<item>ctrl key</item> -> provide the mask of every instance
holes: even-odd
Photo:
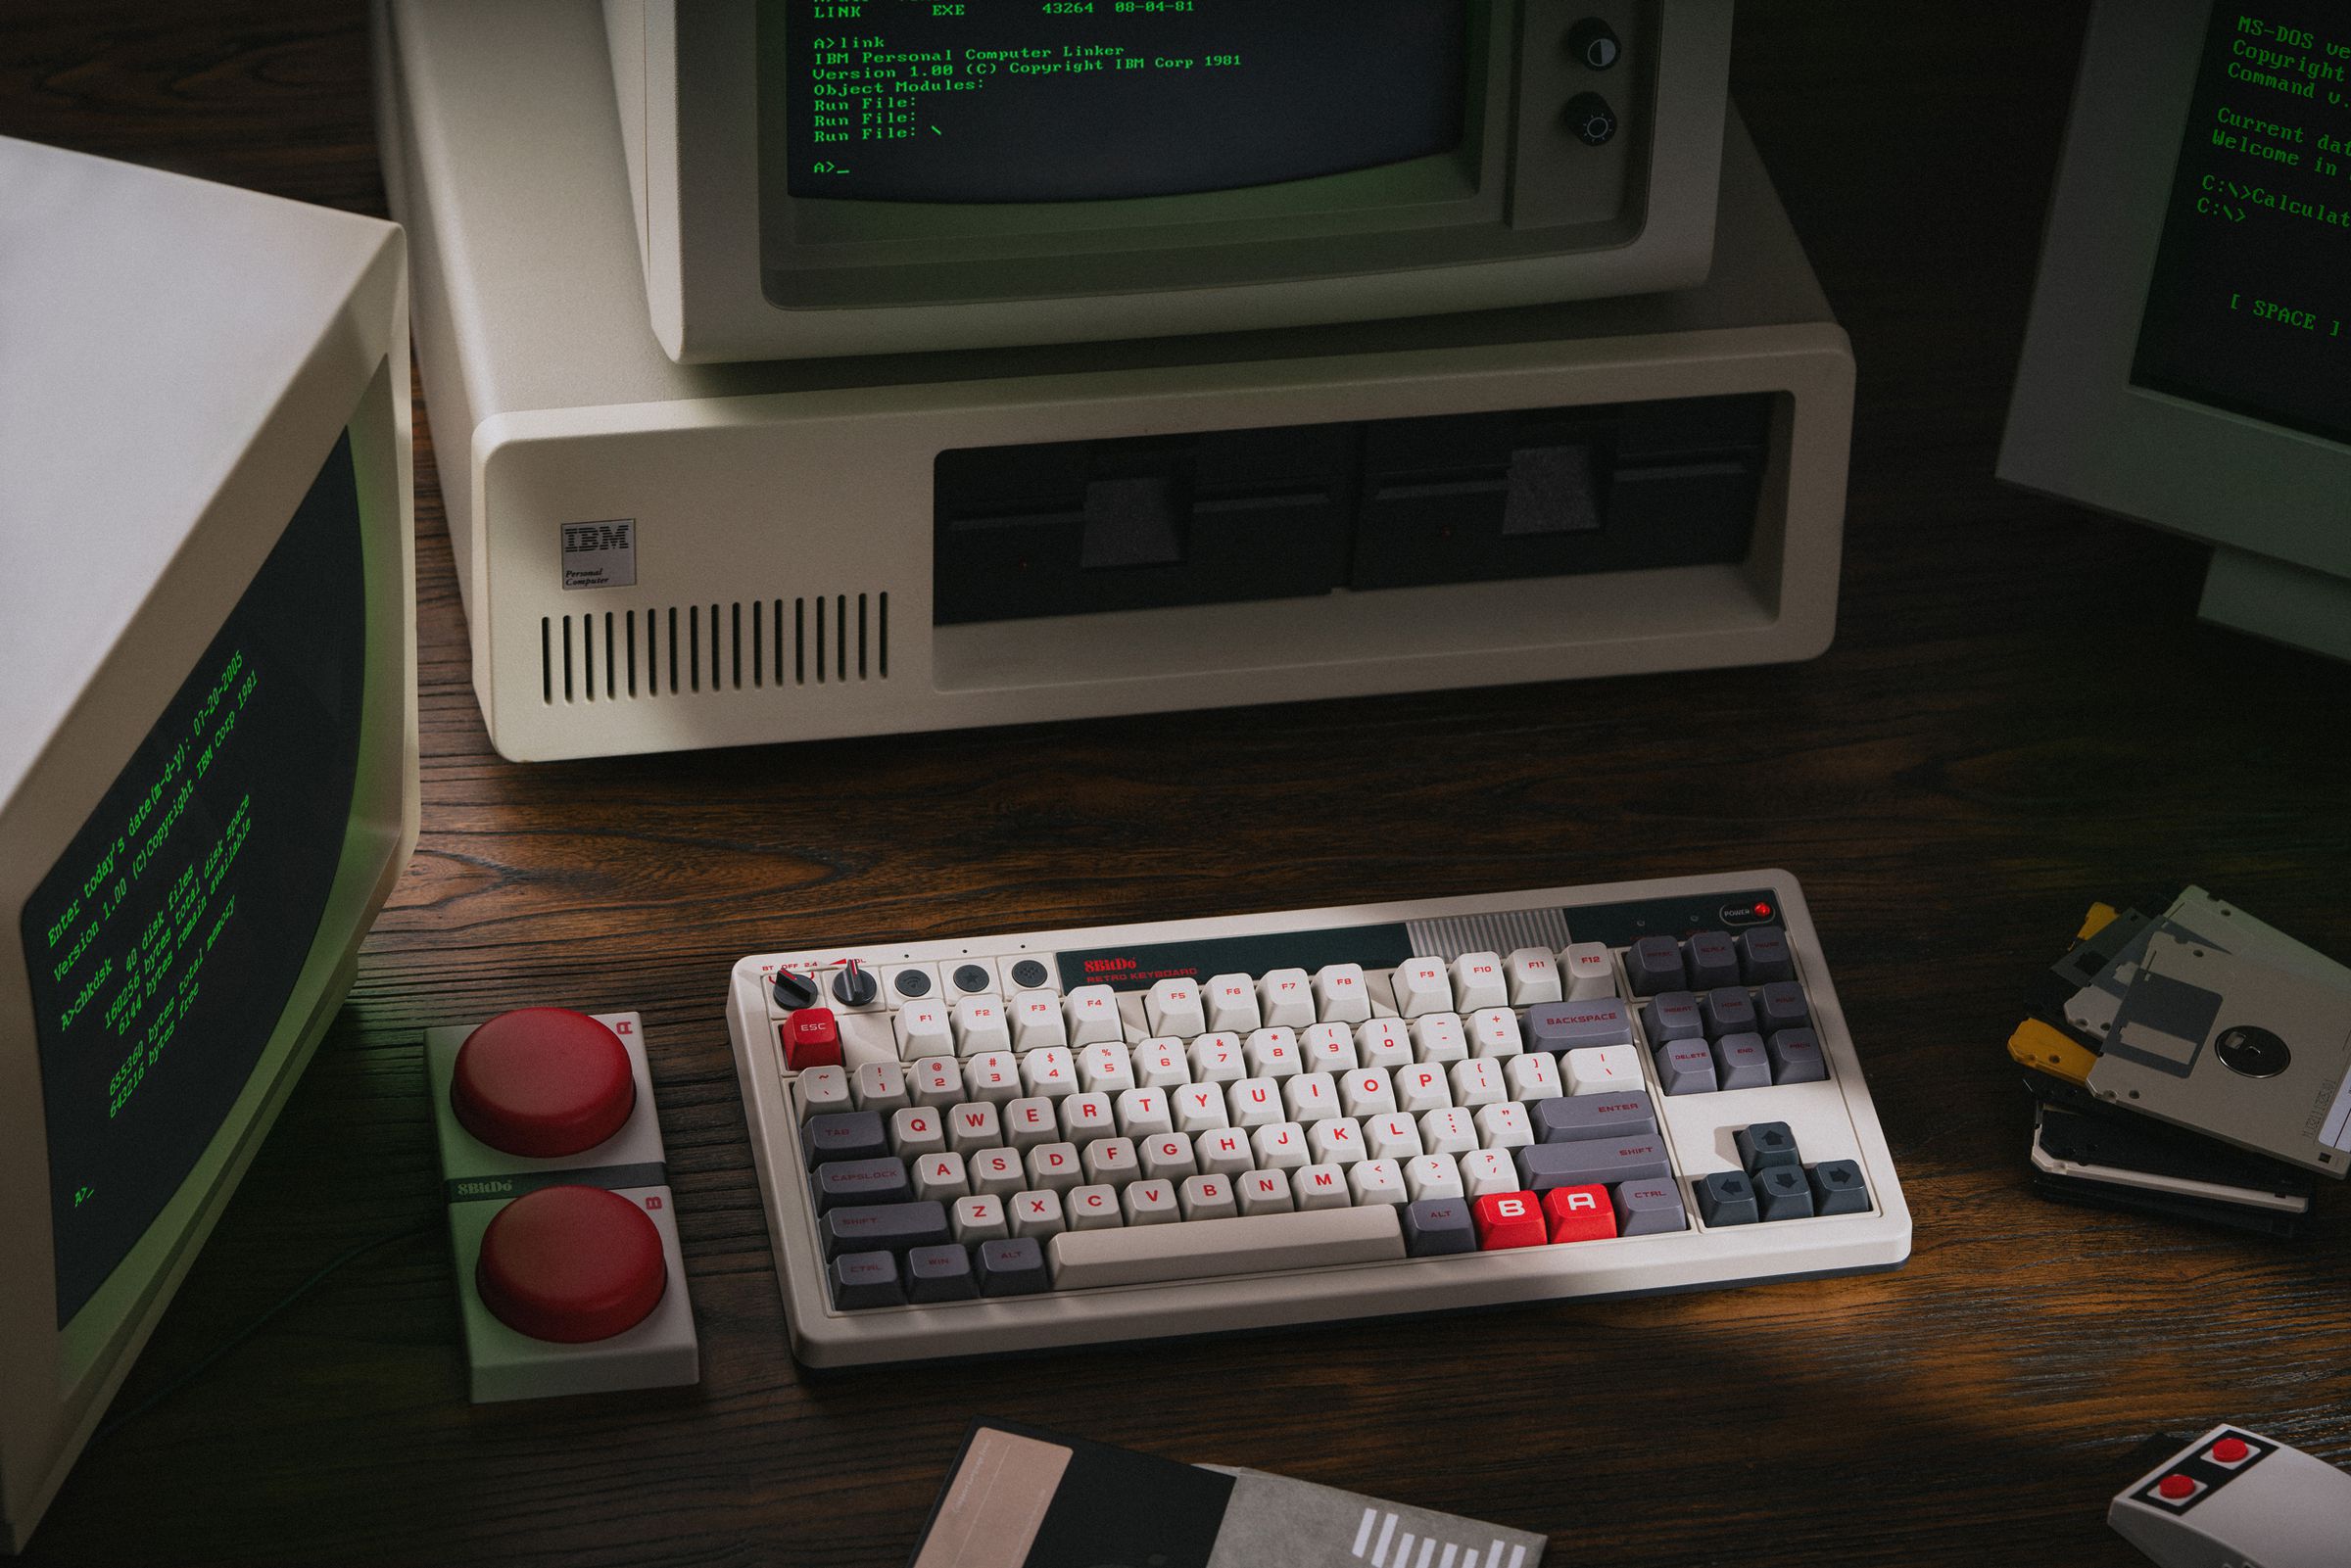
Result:
[[[1670,1180],[1649,1179],[1616,1183],[1611,1192],[1618,1222],[1618,1234],[1628,1237],[1681,1231],[1688,1229],[1686,1210],[1676,1184]]]
[[[830,1267],[835,1306],[846,1309],[900,1306],[906,1303],[895,1257],[885,1250],[841,1255],[834,1259]]]

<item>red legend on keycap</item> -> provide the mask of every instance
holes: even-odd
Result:
[[[1579,1185],[1550,1189],[1543,1197],[1543,1209],[1549,1222],[1551,1242],[1558,1243],[1615,1238],[1616,1232],[1613,1205],[1605,1185]]]
[[[1484,1251],[1543,1245],[1546,1240],[1546,1231],[1534,1195],[1520,1192],[1488,1194],[1477,1199],[1472,1208],[1472,1220],[1480,1246]]]
[[[833,1012],[826,1008],[807,1008],[793,1011],[780,1027],[781,1040],[788,1070],[798,1071],[820,1067],[837,1067],[842,1065],[838,1023]]]

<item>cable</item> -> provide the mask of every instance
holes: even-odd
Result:
[[[393,1244],[439,1229],[445,1218],[438,1212],[405,1228],[354,1246],[315,1270],[308,1278],[165,1386],[126,1410],[113,1415],[96,1430],[87,1447],[95,1449],[125,1425],[167,1401],[247,1341],[284,1310],[293,1306],[327,1278],[356,1259]]]

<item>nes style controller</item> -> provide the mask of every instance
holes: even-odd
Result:
[[[590,1016],[555,1007],[507,1012],[477,1026],[428,1030],[426,1050],[470,1372],[470,1398],[477,1402],[698,1382],[698,1352],[640,1020],[635,1012]]]
[[[2287,1446],[2240,1428],[2225,1425],[2211,1429],[2114,1497],[2107,1516],[2115,1529],[2164,1568],[2344,1568],[2351,1563],[2351,1474]]]

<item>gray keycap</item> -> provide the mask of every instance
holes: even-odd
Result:
[[[1756,999],[1760,1029],[1766,1031],[1802,1026],[1810,1022],[1808,1004],[1801,986],[1793,981],[1771,982],[1761,987]]]
[[[894,1204],[909,1201],[913,1195],[904,1163],[893,1156],[863,1160],[827,1162],[816,1168],[814,1186],[819,1213],[824,1213],[836,1207]]]
[[[1760,1197],[1761,1217],[1765,1222],[1813,1216],[1812,1192],[1804,1171],[1799,1166],[1776,1165],[1764,1169],[1753,1178]]]
[[[1744,988],[1734,986],[1713,989],[1699,996],[1706,1035],[1716,1037],[1752,1031],[1756,1025],[1756,1012],[1751,998]]]
[[[969,1252],[960,1245],[945,1244],[913,1248],[907,1253],[904,1267],[907,1293],[912,1301],[919,1303],[971,1299],[979,1296],[979,1287]]]
[[[991,1297],[1041,1293],[1051,1290],[1051,1278],[1039,1241],[1034,1236],[984,1242],[979,1249],[978,1271],[983,1294]]]
[[[1784,1121],[1757,1122],[1734,1132],[1734,1144],[1744,1167],[1750,1174],[1757,1174],[1766,1167],[1783,1165],[1800,1168],[1800,1157],[1792,1131]]]
[[[1828,1076],[1825,1057],[1816,1035],[1810,1028],[1777,1030],[1768,1037],[1767,1045],[1775,1083],[1788,1084],[1825,1080]]]
[[[843,1309],[903,1305],[905,1300],[895,1257],[888,1252],[846,1254],[832,1260],[829,1271],[836,1305]]]
[[[1692,988],[1701,990],[1741,984],[1741,973],[1737,950],[1730,936],[1721,930],[1695,932],[1684,945]]]
[[[1647,1178],[1665,1178],[1670,1172],[1663,1143],[1653,1136],[1611,1140],[1589,1140],[1522,1146],[1513,1151],[1525,1190],[1540,1192],[1559,1186],[1603,1185]]]
[[[1720,1089],[1727,1090],[1771,1086],[1772,1080],[1768,1055],[1763,1040],[1753,1032],[1727,1034],[1714,1042],[1712,1047]]]
[[[1715,1092],[1718,1085],[1712,1057],[1708,1044],[1703,1039],[1668,1041],[1654,1053],[1655,1063],[1665,1093],[1669,1095]]]
[[[1743,967],[1743,976],[1747,984],[1755,985],[1794,978],[1794,965],[1784,931],[1777,925],[1752,927],[1741,932],[1736,939]]]
[[[1021,960],[1013,965],[1010,971],[1010,977],[1014,985],[1023,988],[1033,989],[1046,985],[1048,974],[1043,964],[1034,960]]]
[[[1704,1032],[1696,996],[1688,991],[1662,992],[1647,1001],[1643,1010],[1643,1022],[1652,1045],[1674,1039],[1700,1038]]]
[[[1688,1224],[1685,1208],[1676,1184],[1669,1179],[1647,1179],[1619,1183],[1610,1190],[1618,1220],[1620,1236],[1633,1236],[1685,1230]]]
[[[1526,1012],[1525,1049],[1554,1054],[1580,1047],[1627,1043],[1632,1039],[1630,1010],[1623,1000],[1611,997],[1535,1005]]]
[[[904,1252],[910,1248],[942,1244],[950,1240],[944,1205],[933,1200],[908,1203],[838,1205],[825,1212],[819,1228],[827,1255],[876,1251]]]
[[[877,1112],[861,1111],[824,1114],[810,1117],[803,1125],[802,1138],[808,1162],[812,1166],[825,1161],[865,1159],[889,1153],[883,1117]]]
[[[1555,1143],[1656,1135],[1657,1128],[1654,1105],[1646,1089],[1619,1092],[1565,1096],[1536,1101],[1528,1107],[1538,1142]]]
[[[1871,1203],[1863,1175],[1857,1163],[1849,1160],[1825,1161],[1810,1168],[1808,1175],[1815,1202],[1815,1212],[1821,1215],[1869,1212]]]
[[[1427,1199],[1409,1204],[1400,1215],[1408,1254],[1415,1257],[1475,1252],[1477,1248],[1468,1203],[1464,1199]]]
[[[1626,954],[1626,969],[1631,987],[1636,995],[1647,996],[1665,991],[1687,989],[1688,983],[1680,943],[1670,936],[1652,936],[1638,940]]]
[[[1714,1172],[1698,1181],[1695,1189],[1700,1212],[1707,1226],[1723,1226],[1758,1222],[1759,1214],[1752,1184],[1742,1172]]]

